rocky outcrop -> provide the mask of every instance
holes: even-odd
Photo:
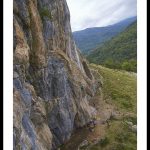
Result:
[[[94,108],[89,105],[89,101],[96,91],[97,86],[86,61],[81,55],[73,40],[71,31],[69,10],[65,0],[14,0],[14,16],[13,20],[14,30],[14,74],[13,78],[14,86],[14,111],[13,115],[14,125],[14,129],[13,133],[14,137],[14,150],[26,149],[47,150],[55,149],[68,140],[75,129],[83,126],[88,122],[95,113]]]

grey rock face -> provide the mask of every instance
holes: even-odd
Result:
[[[35,149],[36,145],[35,144],[35,140],[36,136],[32,126],[30,122],[30,121],[29,117],[27,113],[26,112],[23,116],[22,121],[23,129],[24,127],[25,131],[29,137],[32,145],[32,149]]]
[[[55,58],[52,58],[48,60],[48,66],[45,68],[41,69],[29,68],[29,73],[33,75],[32,76],[33,80],[31,80],[31,85],[32,83],[38,92],[37,94],[41,97],[47,101],[50,100],[60,97],[64,97],[68,92],[69,88],[68,84],[66,71],[64,67],[64,63],[60,60]]]
[[[14,0],[14,77],[13,75],[14,92],[14,150],[21,149],[27,149],[46,150],[55,149],[69,139],[72,133],[76,128],[84,126],[92,117],[93,108],[89,105],[89,101],[96,91],[98,85],[94,79],[86,61],[81,55],[72,38],[70,23],[70,15],[68,7],[65,0]]]
[[[82,147],[88,146],[89,143],[88,140],[84,140],[79,146],[78,150],[80,150],[80,147],[82,150]]]

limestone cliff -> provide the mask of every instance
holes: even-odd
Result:
[[[13,136],[14,134],[14,150],[21,150],[19,149],[28,150],[32,149],[39,150],[48,150],[55,149],[68,140],[75,129],[84,126],[91,118],[96,111],[89,105],[89,101],[96,91],[97,85],[88,67],[86,60],[81,55],[73,40],[70,24],[70,15],[66,0],[14,0],[13,9],[14,19],[13,17],[14,35],[14,74],[13,78],[14,90],[14,111],[13,115],[14,127]]]

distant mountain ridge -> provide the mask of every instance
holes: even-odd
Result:
[[[83,54],[88,54],[89,52],[97,47],[106,41],[107,41],[118,34],[119,33],[126,29],[127,27],[135,21],[137,20],[137,19],[136,15],[135,17],[132,17],[119,22],[115,24],[104,27],[100,27],[88,28],[84,30],[73,32],[73,36],[76,43],[79,48]]]

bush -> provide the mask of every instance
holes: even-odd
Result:
[[[136,71],[137,65],[137,64],[135,60],[129,60],[131,61],[126,61],[122,63],[122,68],[123,70],[132,71],[136,72],[137,70]]]
[[[109,142],[109,139],[106,137],[100,141],[100,145],[101,147],[105,147]]]
[[[48,8],[45,7],[43,8],[39,11],[40,13],[41,18],[43,21],[44,17],[45,17],[49,18],[51,21],[52,17],[51,13],[48,9]]]

